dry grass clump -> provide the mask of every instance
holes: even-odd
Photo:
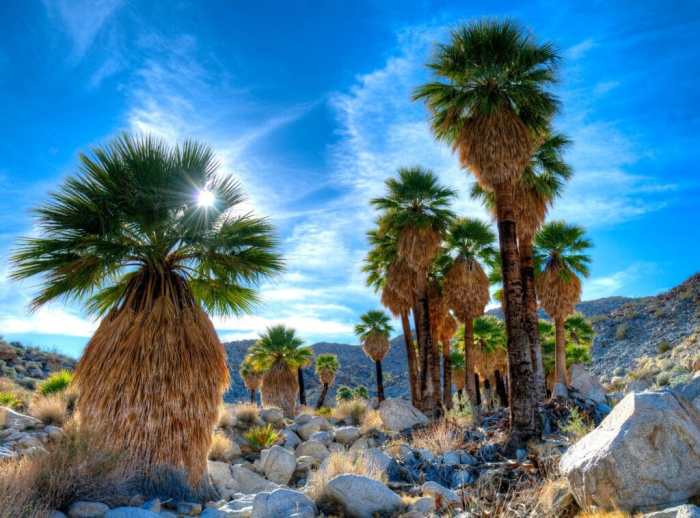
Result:
[[[228,462],[234,457],[234,451],[233,442],[224,434],[220,432],[213,433],[210,449],[208,455],[209,460],[215,461]]]
[[[229,406],[222,404],[219,408],[218,428],[229,429],[234,427],[237,421],[235,414],[232,408]]]
[[[436,455],[460,449],[464,446],[464,437],[462,428],[455,423],[451,421],[443,419],[413,433],[411,441],[412,448],[425,449]]]
[[[369,408],[364,414],[361,421],[360,430],[363,435],[375,430],[379,430],[383,427],[383,422],[380,414],[378,410],[373,409]]]
[[[259,451],[269,448],[279,441],[281,437],[280,433],[274,429],[272,425],[270,424],[264,426],[257,426],[252,428],[245,433],[244,437],[246,440],[254,450]]]
[[[345,474],[352,474],[364,476],[372,479],[384,482],[384,474],[372,460],[363,453],[357,454],[353,452],[333,452],[324,460],[319,469],[311,473],[308,484],[308,495],[317,502],[325,497],[325,490],[328,482],[338,475]]]
[[[355,399],[347,401],[340,401],[333,410],[333,418],[340,420],[349,420],[353,425],[357,426],[361,425],[364,417],[368,410],[368,405],[367,401],[360,399]]]
[[[232,412],[238,422],[245,425],[251,426],[256,423],[259,415],[259,408],[255,404],[249,403],[238,403],[232,407]]]
[[[47,425],[62,426],[67,421],[68,417],[67,403],[61,394],[54,394],[47,396],[39,396],[32,400],[29,407],[29,414],[35,417]]]
[[[574,443],[592,431],[594,427],[592,423],[576,408],[573,408],[570,413],[567,423],[561,427],[561,431],[569,436],[573,439]]]

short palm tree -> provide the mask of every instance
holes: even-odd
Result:
[[[396,259],[388,269],[388,277],[396,277],[388,285],[398,288],[403,285],[414,287],[414,313],[420,361],[420,407],[433,413],[438,412],[441,404],[439,370],[439,357],[431,334],[428,289],[428,275],[432,265],[439,252],[443,234],[455,214],[448,207],[455,195],[454,191],[441,185],[433,172],[418,167],[399,169],[399,178],[391,178],[386,181],[387,195],[372,200],[372,204],[380,211],[381,228],[396,235]],[[407,283],[400,283],[397,279],[409,279]]]
[[[311,348],[303,346],[303,341],[296,334],[295,330],[281,325],[268,327],[251,348],[249,353],[253,361],[261,367],[264,372],[261,389],[263,406],[276,406],[283,410],[286,417],[293,417],[295,413],[295,402],[299,388],[298,370],[304,365],[308,364],[312,357]]]
[[[315,370],[320,382],[322,385],[322,390],[317,403],[316,408],[319,409],[324,405],[325,400],[329,388],[335,379],[336,374],[340,367],[340,364],[336,355],[334,354],[321,354],[316,357]]]
[[[453,31],[449,44],[439,46],[435,57],[429,65],[438,79],[420,87],[415,94],[415,99],[424,99],[431,113],[433,132],[437,137],[450,143],[458,153],[462,164],[469,169],[483,187],[494,192],[504,284],[505,309],[512,398],[510,408],[511,446],[519,446],[540,432],[541,424],[536,416],[537,400],[535,391],[529,337],[524,326],[523,294],[517,236],[514,189],[524,170],[540,137],[557,108],[557,101],[547,89],[555,80],[554,72],[558,57],[552,46],[535,42],[532,36],[511,21],[483,21],[469,24]]]
[[[355,333],[361,340],[363,350],[367,356],[375,362],[378,401],[380,402],[384,400],[383,376],[381,362],[389,351],[390,347],[389,336],[393,329],[391,325],[389,316],[380,310],[370,310],[360,317],[360,323],[355,326]]]
[[[256,405],[256,393],[259,389],[262,383],[262,377],[264,373],[260,366],[255,363],[248,354],[241,363],[239,367],[239,373],[250,396],[250,402]]]
[[[451,350],[450,355],[450,364],[452,371],[452,380],[459,398],[461,401],[463,398],[463,394],[466,383],[464,363],[464,357],[463,353],[457,350]]]
[[[350,387],[342,385],[337,388],[336,394],[336,401],[349,401],[353,399],[354,395],[353,391]]]
[[[493,378],[498,396],[503,406],[508,406],[509,400],[506,388],[506,382],[508,378],[505,327],[502,321],[492,315],[485,315],[474,320],[474,339],[475,351],[474,358],[475,370],[485,379]]]
[[[448,305],[464,324],[464,359],[466,387],[471,403],[476,405],[476,391],[474,373],[473,344],[473,320],[482,315],[490,297],[489,292],[490,283],[482,265],[492,261],[497,253],[495,246],[495,236],[487,224],[477,219],[463,218],[454,221],[448,230],[445,241],[446,254],[451,260],[446,263],[447,271],[445,275],[444,290]]]
[[[565,320],[570,315],[574,313],[576,304],[580,301],[581,291],[581,282],[578,275],[586,277],[589,273],[590,256],[586,253],[593,244],[585,236],[585,229],[562,221],[554,221],[544,225],[537,233],[535,239],[535,258],[541,269],[536,278],[537,293],[542,306],[555,323],[556,340],[555,359],[554,396],[567,396],[567,388]]]
[[[31,304],[35,308],[57,299],[86,301],[87,308],[102,319],[77,366],[74,382],[79,389],[78,410],[110,445],[128,453],[133,460],[146,467],[167,464],[187,470],[191,483],[199,483],[205,471],[207,454],[222,395],[229,382],[225,351],[206,312],[228,315],[249,311],[256,299],[254,286],[264,277],[282,269],[269,223],[239,209],[244,198],[235,179],[218,173],[213,151],[204,145],[189,141],[173,148],[153,138],[124,136],[88,155],[81,154],[79,173],[67,180],[49,202],[37,209],[39,236],[23,239],[13,256],[15,280],[41,275],[43,285]]]

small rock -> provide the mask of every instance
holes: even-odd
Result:
[[[318,441],[328,447],[333,441],[333,437],[331,433],[326,431],[319,431],[311,435],[309,439]]]
[[[293,422],[297,425],[303,425],[311,421],[314,416],[310,414],[301,414],[297,416],[296,416]]]
[[[384,472],[387,470],[393,459],[381,450],[377,448],[370,448],[363,453],[368,463],[376,467],[379,471]]]
[[[361,437],[355,441],[349,449],[352,452],[365,450],[369,448],[369,442],[368,438],[364,437]]]
[[[352,426],[345,426],[335,429],[335,441],[344,445],[349,445],[355,442],[360,436],[360,431],[358,427]]]
[[[441,456],[441,460],[443,464],[450,465],[456,465],[461,464],[461,456],[460,452],[447,452]]]
[[[435,501],[433,497],[428,496],[420,498],[414,502],[410,506],[409,511],[412,512],[418,513],[419,516],[424,516],[429,515],[436,510],[436,505]]]
[[[472,485],[476,480],[476,476],[470,471],[466,470],[462,470],[453,472],[450,481],[452,489],[457,489],[462,487],[466,485]]]
[[[309,440],[313,434],[319,431],[332,429],[332,428],[326,419],[322,417],[318,416],[313,416],[309,421],[297,427],[297,434],[304,440]]]
[[[164,512],[160,513],[156,513],[142,508],[132,507],[119,507],[114,509],[109,510],[104,514],[104,518],[165,518],[169,513]]]
[[[434,497],[436,507],[440,509],[457,505],[461,501],[455,492],[437,483],[437,482],[430,481],[423,484],[421,488],[423,494]]]
[[[255,498],[253,504],[252,518],[262,518],[275,517],[284,518],[288,517],[301,518],[314,518],[317,512],[315,504],[306,496],[301,492],[283,488],[270,492],[259,493]]]
[[[178,514],[182,515],[191,516],[195,516],[200,514],[202,510],[202,506],[200,503],[184,502],[179,502],[176,509]]]
[[[371,518],[376,513],[393,513],[402,507],[402,500],[398,495],[381,482],[360,475],[344,474],[333,478],[326,486],[326,493],[340,504],[349,515],[358,518]]]
[[[109,509],[109,508],[106,504],[98,502],[77,501],[70,505],[68,512],[69,518],[102,518]]]
[[[253,508],[254,497],[258,496],[254,494],[248,495],[243,495],[239,494],[236,498],[218,509],[221,512],[228,516],[243,517],[247,518],[251,516]]]
[[[328,445],[328,448],[331,453],[342,453],[346,451],[344,446],[343,445],[336,442],[332,442],[332,443]]]
[[[644,514],[642,518],[700,518],[700,507],[693,505],[682,505],[665,509],[660,511]]]

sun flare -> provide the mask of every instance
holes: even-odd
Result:
[[[214,194],[210,191],[206,190],[201,190],[198,194],[197,202],[199,206],[204,208],[208,208],[213,206],[215,202],[215,198]]]

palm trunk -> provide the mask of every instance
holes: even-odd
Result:
[[[415,347],[413,342],[411,330],[407,311],[401,313],[401,319],[407,356],[407,360],[409,373],[409,382],[412,404],[416,407],[419,394],[418,385],[418,375],[416,353]]]
[[[500,371],[495,369],[494,375],[496,384],[496,391],[499,398],[500,402],[503,407],[509,407],[506,385]]]
[[[524,326],[530,342],[531,358],[533,369],[533,376],[536,394],[539,401],[544,401],[546,397],[546,385],[538,323],[537,301],[534,278],[534,262],[532,240],[532,236],[525,236],[519,241],[521,258],[521,273],[523,285],[523,301],[525,312]]]
[[[474,373],[473,377],[475,386],[475,394],[476,398],[475,398],[477,406],[481,405],[481,399],[480,382],[479,377],[477,373]]]
[[[432,347],[431,364],[431,377],[433,385],[434,405],[435,410],[433,415],[436,417],[441,415],[443,407],[442,387],[441,378],[441,363],[440,359],[442,355],[437,339],[433,338],[431,332],[431,343]]]
[[[536,415],[537,403],[537,396],[535,392],[529,340],[523,325],[524,321],[522,286],[520,272],[520,261],[517,243],[516,226],[513,209],[513,190],[506,186],[496,189],[496,201],[503,284],[503,298],[507,336],[508,360],[510,375],[509,391],[510,413],[510,435],[509,446],[514,449],[524,446],[529,439],[540,435],[540,426]]]
[[[299,391],[299,395],[300,405],[304,406],[306,403],[305,391],[303,373],[302,368],[298,368],[298,377]]]
[[[555,372],[554,379],[553,396],[563,397],[567,397],[568,393],[567,387],[566,364],[565,326],[563,317],[555,318]]]
[[[256,404],[256,392],[254,389],[250,389],[250,400],[251,404]]]
[[[417,300],[413,311],[414,325],[416,332],[416,337],[418,348],[418,363],[417,368],[419,376],[417,381],[418,389],[417,407],[424,412],[426,409],[425,395],[427,390],[428,371],[427,366],[427,352],[424,343],[424,331],[421,324],[422,314],[421,304]]]
[[[378,402],[381,403],[385,399],[384,395],[383,376],[382,370],[381,361],[375,361],[376,378],[377,386],[377,394]]]
[[[443,400],[444,406],[448,409],[452,409],[452,368],[450,356],[450,346],[449,341],[443,342]]]
[[[316,405],[316,409],[319,409],[324,405],[326,396],[329,388],[329,384],[325,383],[323,383],[322,388],[322,390]]]
[[[474,346],[473,335],[473,319],[469,318],[466,318],[464,324],[464,357],[466,388],[470,401],[472,405],[477,405],[476,387],[474,365],[473,350]]]

